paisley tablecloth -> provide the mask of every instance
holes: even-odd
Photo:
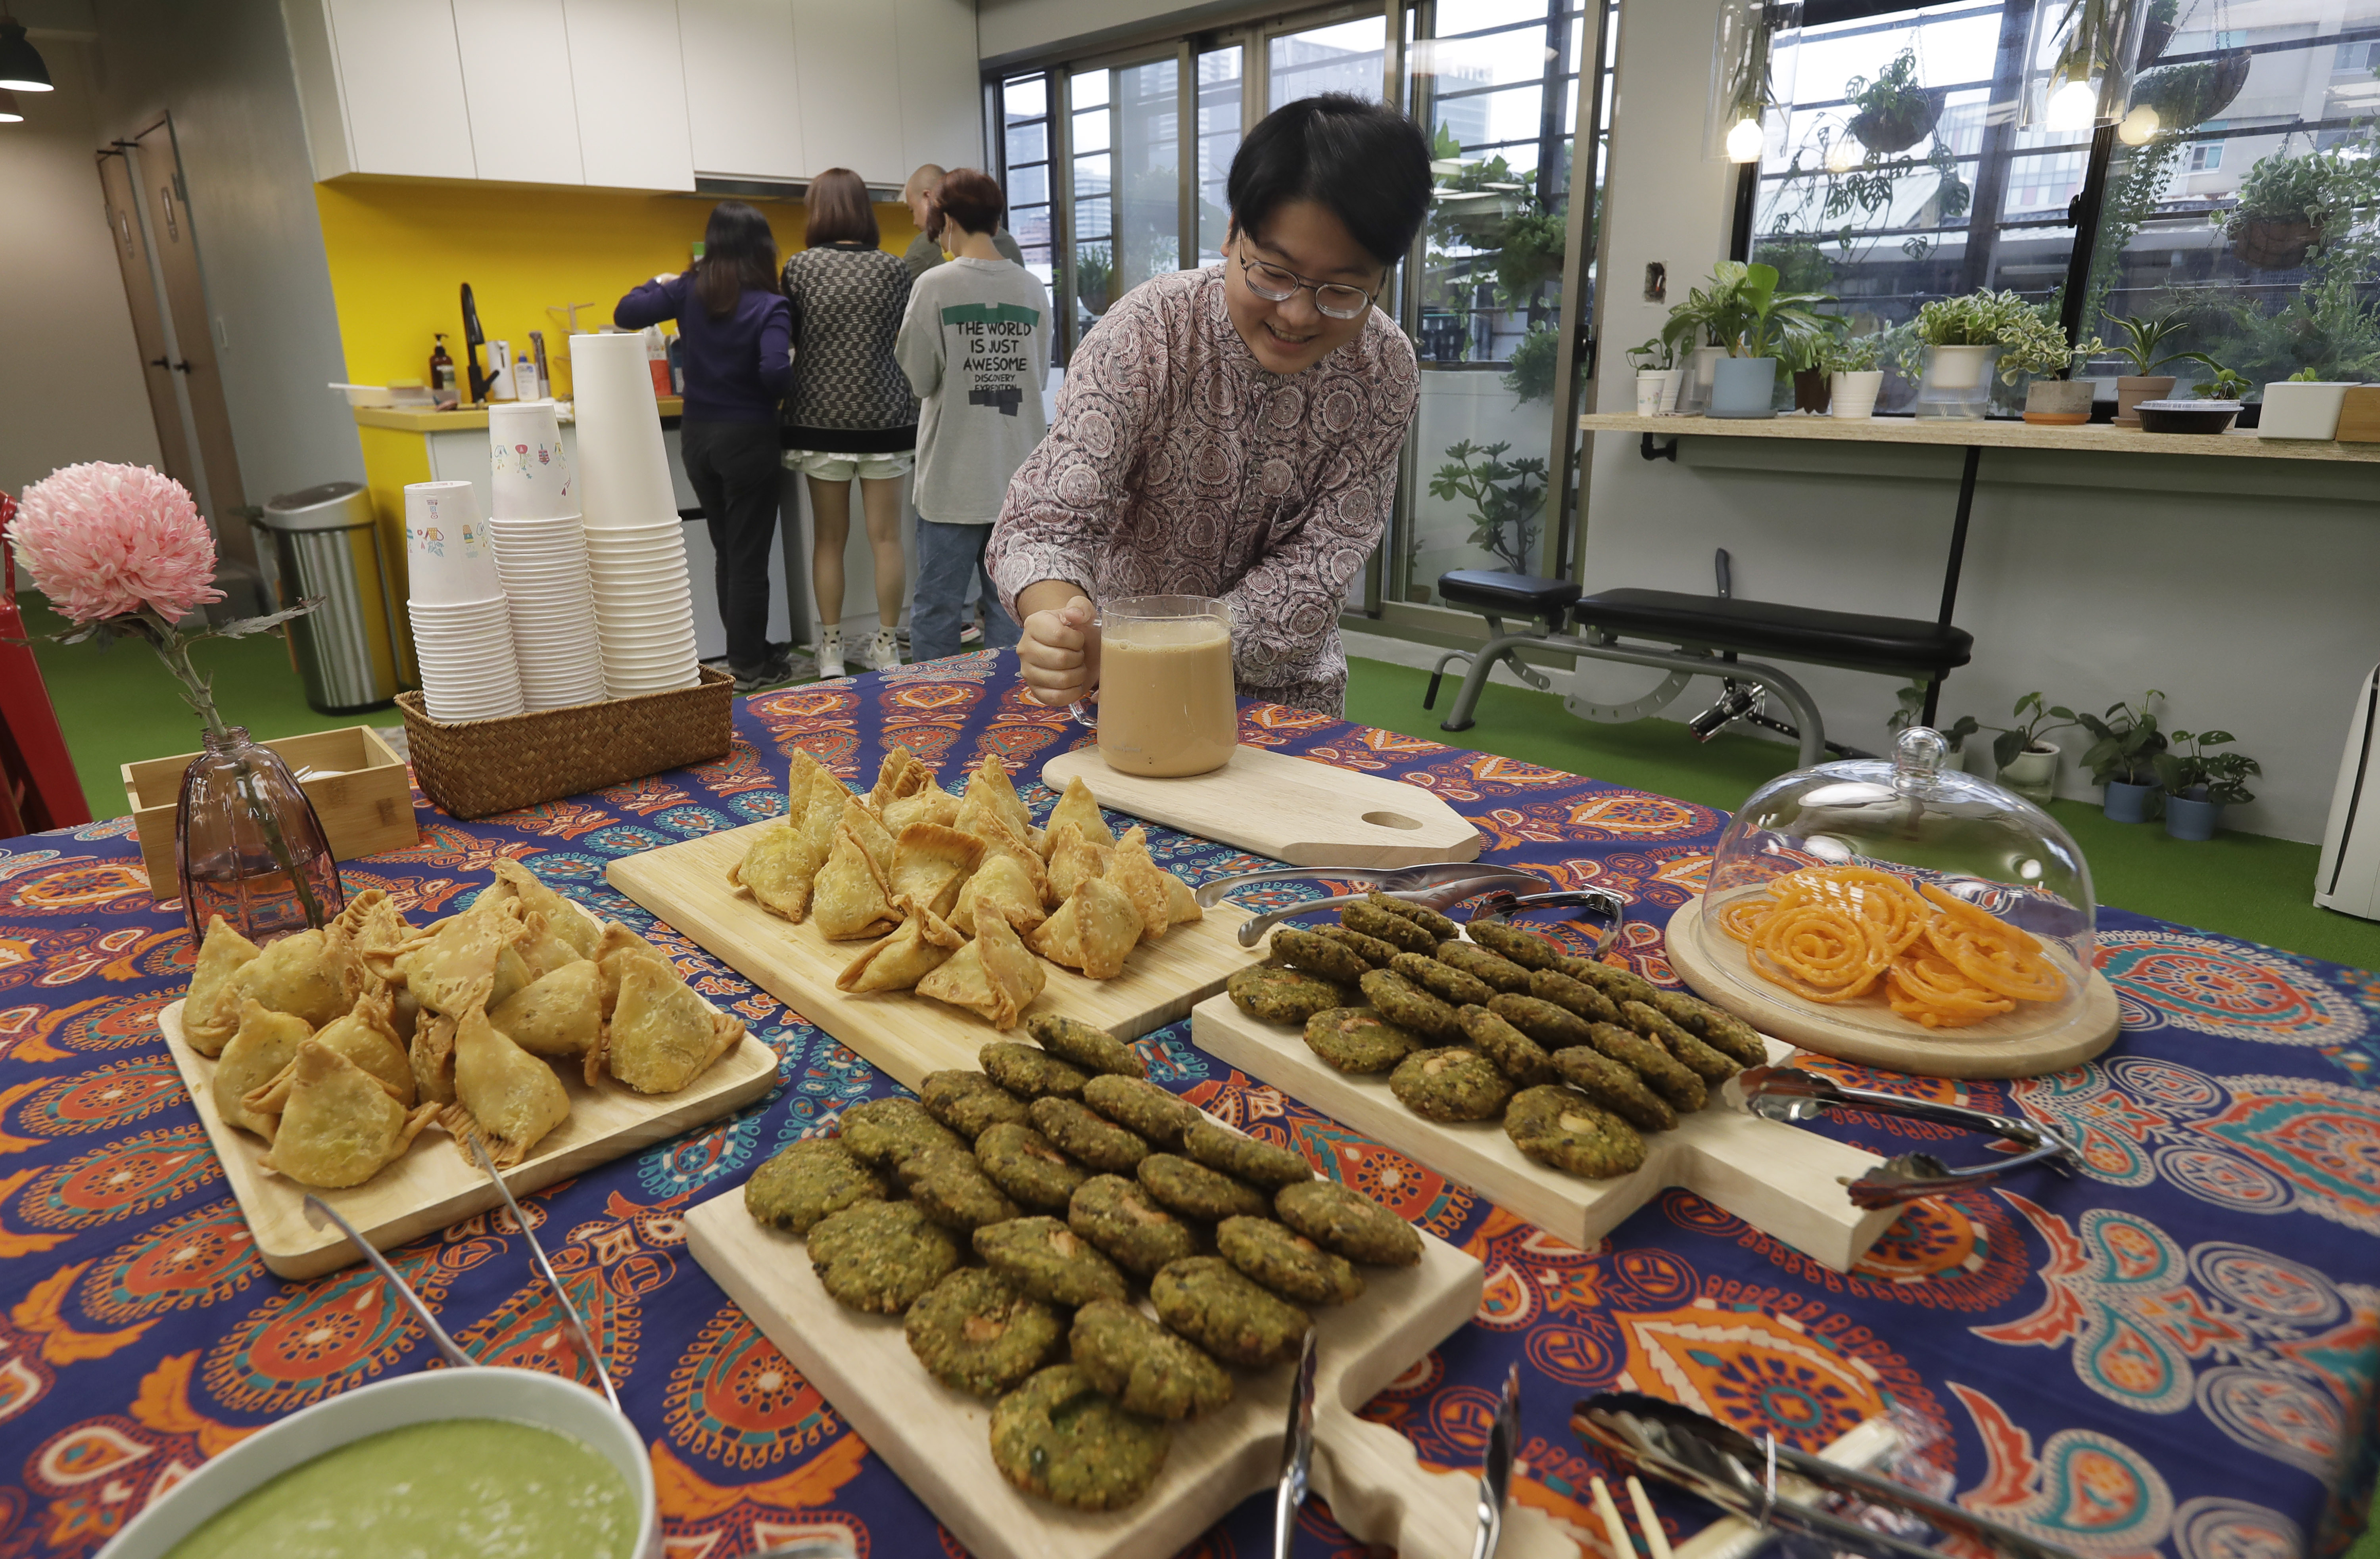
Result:
[[[2016,1085],[1840,1076],[2054,1121],[2087,1144],[2085,1175],[2048,1176],[1915,1207],[1853,1275],[1836,1275],[1695,1196],[1669,1192],[1592,1251],[1578,1251],[1197,1051],[1181,1023],[1143,1042],[1156,1078],[1394,1206],[1488,1264],[1480,1313],[1370,1405],[1437,1467],[1475,1468],[1507,1361],[1523,1365],[1524,1462],[1514,1493],[1604,1551],[1585,1493],[1601,1464],[1565,1427],[1575,1398],[1619,1384],[1668,1396],[1810,1449],[1888,1409],[1924,1443],[1917,1468],[1969,1507],[2091,1555],[2238,1559],[2338,1551],[2360,1527],[2374,1472],[2373,1388],[2380,1335],[2380,1098],[2365,1087],[2380,1051],[2380,986],[2370,974],[2111,910],[2100,918],[2101,961],[2121,995],[2127,1033],[2097,1065]],[[344,1388],[423,1367],[432,1353],[367,1268],[287,1284],[263,1271],[152,1021],[187,983],[189,951],[177,908],[152,904],[128,819],[0,844],[0,1555],[90,1555],[157,1494],[257,1427]],[[724,761],[467,825],[425,807],[419,850],[348,864],[347,886],[386,888],[419,921],[450,912],[511,855],[589,908],[647,929],[710,998],[739,1012],[782,1056],[782,1087],[740,1117],[528,1198],[528,1212],[597,1328],[652,1454],[673,1554],[723,1558],[821,1529],[846,1531],[863,1557],[958,1553],[956,1544],[686,1253],[682,1215],[841,1109],[896,1085],[607,888],[608,861],[775,813],[790,749],[804,746],[848,778],[903,743],[955,780],[985,752],[1026,770],[1081,734],[1022,695],[1012,659],[981,655],[756,697],[737,707],[738,743]],[[1667,981],[1659,926],[1696,886],[1725,815],[1671,799],[1276,707],[1247,707],[1245,741],[1431,788],[1490,837],[1487,858],[1618,890],[1633,903],[1628,961]],[[464,1345],[489,1361],[577,1369],[510,1223],[480,1216],[395,1253]],[[1246,1503],[1192,1550],[1213,1558],[1269,1552],[1269,1499]],[[1854,1116],[1839,1133],[1888,1154],[1955,1135],[1918,1123]],[[1250,864],[1226,848],[1166,834],[1160,854],[1193,878]],[[1313,1505],[1301,1553],[1363,1552]],[[1708,1517],[1692,1499],[1661,1497],[1673,1539]],[[1962,1138],[1942,1151],[1971,1163],[1986,1150]]]

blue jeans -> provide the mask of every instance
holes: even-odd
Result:
[[[917,529],[917,572],[911,617],[911,660],[921,662],[957,655],[961,650],[962,617],[970,579],[979,582],[985,609],[984,648],[1013,648],[1021,639],[1021,628],[1005,611],[982,563],[992,526],[941,523],[919,517]]]

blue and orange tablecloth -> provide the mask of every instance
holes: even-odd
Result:
[[[2082,1139],[2089,1168],[1915,1206],[1853,1275],[1834,1274],[1694,1196],[1670,1191],[1594,1251],[1577,1251],[1197,1051],[1181,1023],[1144,1041],[1155,1078],[1373,1194],[1488,1263],[1481,1313],[1371,1405],[1437,1466],[1475,1468],[1507,1361],[1523,1363],[1524,1465],[1514,1492],[1603,1550],[1583,1488],[1600,1465],[1566,1430],[1574,1398],[1624,1382],[1813,1449],[1882,1410],[1920,1430],[1933,1477],[1968,1506],[2093,1556],[2252,1559],[2340,1550],[2361,1525],[2374,1470],[2373,1383],[2380,1362],[2380,1097],[2365,1086],[2380,1052],[2380,987],[2369,974],[2119,912],[2101,912],[2100,957],[2123,1002],[2126,1034],[2097,1065],[2026,1083],[1956,1083],[1830,1069],[1849,1080],[2034,1115]],[[147,1501],[255,1427],[346,1387],[424,1366],[433,1353],[367,1268],[287,1284],[263,1271],[153,1022],[188,977],[180,911],[152,903],[128,818],[0,844],[0,1557],[91,1554]],[[848,1531],[863,1557],[957,1553],[955,1544],[686,1253],[680,1215],[838,1109],[896,1085],[682,937],[650,928],[707,996],[742,1014],[782,1057],[783,1087],[743,1115],[531,1197],[527,1209],[599,1332],[653,1456],[673,1554],[722,1559],[823,1528]],[[348,888],[384,887],[419,921],[451,911],[508,854],[597,912],[652,927],[603,877],[613,858],[772,815],[794,745],[854,777],[904,743],[953,778],[988,752],[1026,771],[1081,734],[1023,695],[1012,659],[985,654],[757,697],[738,707],[736,748],[723,761],[466,825],[428,811],[420,849],[348,864]],[[1712,809],[1273,706],[1246,707],[1244,741],[1429,787],[1480,826],[1491,858],[1632,900],[1628,960],[1665,981],[1659,925],[1694,891],[1725,817]],[[552,1306],[508,1221],[480,1216],[394,1253],[467,1348],[486,1360],[573,1371]],[[1269,1498],[1245,1504],[1193,1551],[1215,1559],[1269,1551]],[[1886,1154],[1953,1134],[1920,1123],[1852,1116],[1834,1130]],[[1222,846],[1161,835],[1160,854],[1193,879],[1252,864]],[[1309,1506],[1302,1553],[1363,1552]],[[1694,1501],[1662,1500],[1673,1538],[1706,1518]]]

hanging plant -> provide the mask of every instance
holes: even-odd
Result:
[[[2131,99],[2135,109],[2145,105],[2155,113],[2159,129],[2172,131],[2195,127],[2220,115],[2238,96],[2247,80],[2253,58],[2244,47],[2229,51],[2217,59],[2161,67],[2145,72],[2136,80]]]
[[[1862,145],[1876,152],[1893,153],[1910,149],[1934,132],[1947,95],[1945,90],[1924,88],[1917,83],[1918,63],[1913,49],[1904,49],[1871,79],[1853,76],[1847,84],[1846,100],[1858,111],[1849,123],[1849,131]]]

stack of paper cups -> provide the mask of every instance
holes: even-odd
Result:
[[[682,525],[675,518],[643,526],[615,526],[586,531],[605,687],[614,698],[694,686],[699,678]]]
[[[517,715],[524,707],[507,602],[501,585],[492,537],[480,514],[472,484],[463,481],[432,481],[406,487],[406,525],[409,583],[408,611],[423,687],[425,711],[433,721],[453,722]]]
[[[642,339],[631,334],[573,335],[572,354],[580,492],[604,683],[611,696],[621,697],[693,686],[699,681],[690,591],[683,541]]]
[[[533,711],[599,701],[606,693],[582,528],[568,460],[563,453],[552,401],[491,407],[492,481],[496,514],[490,522],[498,569],[509,607],[525,707]]]

